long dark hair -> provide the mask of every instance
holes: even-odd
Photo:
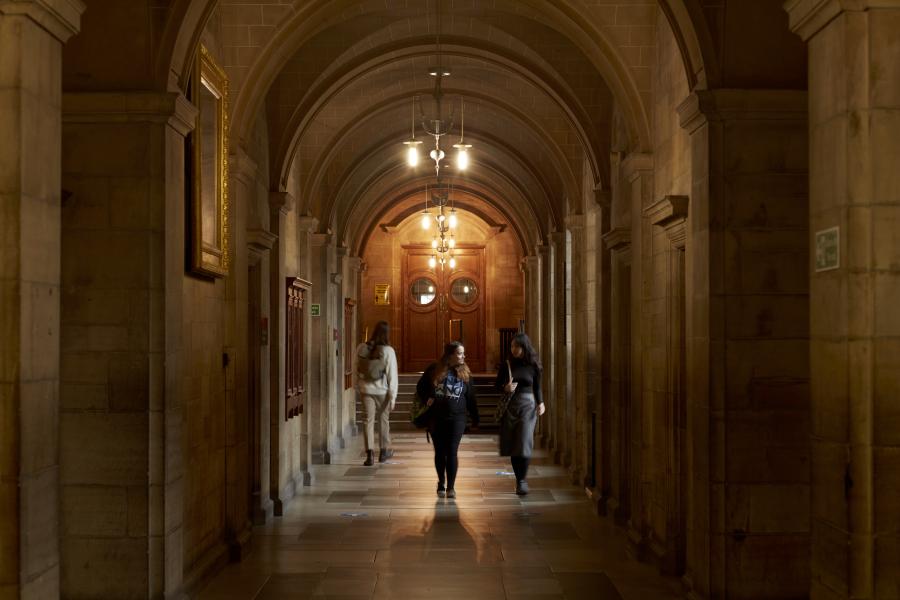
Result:
[[[376,359],[382,357],[382,346],[389,346],[389,324],[385,321],[379,321],[376,325],[370,338],[367,342],[370,348],[369,358]]]
[[[451,357],[455,355],[459,347],[464,346],[460,341],[453,341],[445,345],[443,354],[437,363],[434,363],[431,368],[434,374],[432,380],[433,384],[436,386],[444,379],[451,368],[449,364]],[[467,364],[463,364],[453,367],[457,377],[464,382],[468,382],[471,376],[471,372]]]
[[[533,366],[542,371],[542,367],[538,353],[535,349],[529,337],[524,333],[518,333],[512,340],[513,343],[520,347],[523,351],[523,356],[519,359],[512,358],[515,360],[519,360],[525,364]]]

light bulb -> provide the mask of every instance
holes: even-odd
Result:
[[[469,286],[467,284],[465,287],[464,285],[463,291],[465,294],[469,294],[470,290]]]
[[[451,236],[448,242],[448,245],[450,249],[454,249],[456,245],[456,243],[455,238]]]
[[[430,268],[435,268],[437,263],[436,258],[433,256],[429,259],[428,263]]]
[[[456,267],[456,262],[455,258],[451,257],[449,260],[449,265],[451,269]]]
[[[430,293],[434,293],[434,288],[433,286],[429,286],[428,288],[428,292]]]
[[[407,153],[407,161],[410,167],[414,167],[418,164],[418,153],[415,145],[409,145]]]
[[[456,212],[454,208],[450,213],[449,218],[449,227],[454,230],[457,226],[458,222]]]
[[[431,247],[435,250],[438,246],[438,242],[437,238],[434,238],[431,243]]]
[[[421,224],[422,228],[426,230],[430,227],[430,223],[431,219],[430,215],[427,211],[423,211],[421,219]]]
[[[457,155],[457,165],[458,169],[462,171],[467,169],[469,163],[469,159],[467,151],[465,148],[459,148]]]

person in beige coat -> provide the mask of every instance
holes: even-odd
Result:
[[[381,321],[376,324],[371,339],[359,345],[356,352],[357,391],[360,395],[366,414],[366,421],[364,433],[366,452],[365,466],[374,465],[374,441],[375,419],[379,420],[380,430],[379,449],[379,462],[384,462],[393,455],[390,434],[390,412],[394,409],[398,390],[398,371],[396,354],[389,342],[389,326],[387,322]]]

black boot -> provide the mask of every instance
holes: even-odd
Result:
[[[379,462],[383,463],[385,462],[394,455],[393,451],[390,449],[381,448],[379,454]]]
[[[367,450],[366,453],[366,459],[364,463],[362,464],[365,466],[372,466],[374,463],[374,451],[372,450]]]

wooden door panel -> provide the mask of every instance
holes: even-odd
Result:
[[[411,372],[422,371],[435,360],[439,353],[438,311],[434,309],[426,312],[406,311],[405,320],[405,331],[403,352],[404,358],[404,371]]]
[[[458,326],[462,327],[462,340],[466,348],[467,362],[474,372],[485,372],[484,293],[484,247],[456,248],[457,268],[452,270],[448,268],[432,270],[428,267],[428,260],[432,254],[431,248],[424,246],[404,246],[404,256],[402,264],[403,298],[403,346],[401,350],[401,369],[408,372],[422,370],[439,357],[445,344],[460,337]],[[451,297],[451,286],[460,276],[473,279],[478,290],[477,300],[469,304],[460,304]],[[435,300],[426,306],[420,306],[413,301],[412,285],[419,277],[426,277],[435,282]]]

